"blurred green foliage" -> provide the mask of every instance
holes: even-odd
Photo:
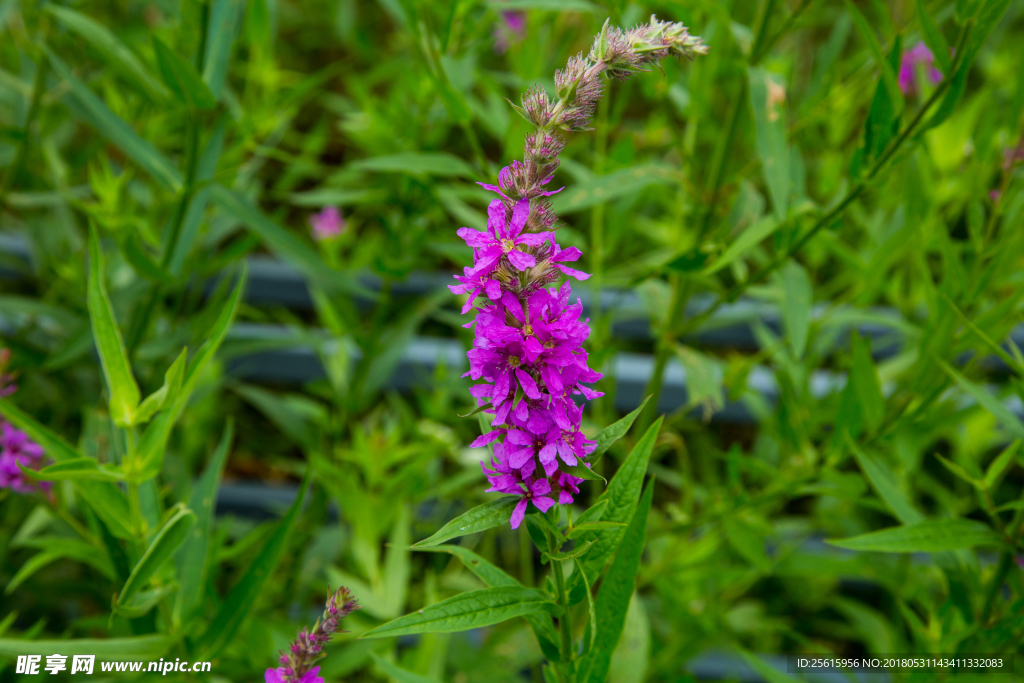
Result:
[[[147,473],[127,520],[91,507],[103,479],[57,481],[54,501],[0,492],[0,655],[9,656],[20,640],[171,635],[151,656],[215,657],[215,678],[258,679],[301,624],[312,621],[329,583],[350,585],[362,604],[322,664],[327,680],[384,680],[402,670],[457,683],[537,678],[543,653],[522,619],[469,635],[429,634],[414,642],[354,638],[389,619],[483,584],[455,558],[406,548],[487,497],[471,441],[478,431],[460,368],[444,365],[410,394],[387,388],[404,350],[415,336],[470,340],[448,292],[415,298],[399,287],[415,272],[459,273],[472,257],[453,231],[483,225],[487,193],[475,185],[520,155],[525,126],[506,103],[536,81],[551,89],[553,72],[588,44],[605,19],[627,26],[651,15],[684,22],[712,48],[708,57],[611,86],[591,133],[572,135],[556,180],[561,244],[579,246],[592,279],[577,290],[636,289],[654,335],[649,339],[614,338],[615,309],[592,311],[591,364],[609,374],[586,425],[593,432],[615,420],[615,354],[624,351],[651,356],[653,395],[676,363],[686,370],[690,403],[666,419],[648,470],[657,477],[639,578],[610,670],[612,682],[692,680],[685,664],[707,652],[737,652],[762,671],[759,653],[1020,652],[1024,637],[1022,525],[1024,360],[1008,335],[1021,321],[1024,206],[1021,165],[1014,163],[1024,124],[1024,3],[1006,0],[836,2],[832,0],[593,2],[584,1],[210,0],[62,4],[0,0],[0,232],[28,240],[30,261],[0,252],[0,323],[19,375],[14,404],[110,475]],[[195,354],[231,311],[244,259],[276,258],[299,270],[314,296],[311,310],[241,302],[218,355]],[[212,515],[208,502],[222,467],[228,480],[298,481],[314,473],[305,508],[267,521]],[[245,353],[314,348],[328,375],[301,387],[243,382],[225,369]],[[544,569],[525,535],[498,529],[462,539],[464,545],[529,585]],[[777,315],[777,326],[748,320],[757,348],[723,350],[702,341],[725,305],[741,298]],[[209,530],[206,549],[182,545],[173,564],[145,567],[155,535],[176,540],[184,523]],[[920,41],[931,47],[943,81],[931,83],[921,65],[908,93],[898,83],[901,55]],[[313,242],[307,218],[324,206],[342,207],[347,229],[336,240]],[[747,426],[705,420],[728,401],[744,404],[757,421]],[[612,449],[601,467],[609,475],[643,432],[641,428]],[[143,436],[160,420],[177,425],[153,451]],[[238,331],[240,322],[276,326],[276,335],[253,338]],[[778,388],[774,402],[752,388],[766,371]],[[521,36],[503,18],[510,10],[526,12]],[[894,680],[937,680],[921,673],[894,675]],[[189,365],[169,372],[184,347]],[[866,340],[851,325],[879,331]],[[639,427],[655,419],[654,400]]]

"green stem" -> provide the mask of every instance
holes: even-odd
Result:
[[[558,619],[560,635],[562,657],[564,661],[568,662],[571,669],[575,654],[572,647],[572,629],[570,608],[561,561],[551,560],[551,566],[555,579],[558,603],[565,611]],[[548,540],[549,554],[557,553],[559,549],[553,536],[549,531],[545,530],[545,534]]]
[[[12,163],[0,184],[0,205],[5,204],[7,193],[13,185],[27,157],[30,147],[31,127],[37,116],[41,104],[42,96],[45,90],[45,79],[48,72],[48,63],[43,55],[40,55],[37,64],[32,96],[21,133],[21,137],[15,157]]]
[[[994,576],[986,591],[986,595],[984,604],[979,621],[982,627],[986,625],[990,616],[1000,589],[1012,565],[1012,557],[1010,552],[1005,551],[1000,554],[999,562]]]

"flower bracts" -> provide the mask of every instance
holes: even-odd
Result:
[[[586,459],[596,446],[580,432],[582,409],[573,396],[591,399],[604,395],[587,386],[603,376],[589,367],[583,343],[589,335],[588,319],[581,321],[582,303],[570,301],[571,290],[568,280],[555,287],[564,274],[582,281],[590,276],[567,265],[583,255],[577,247],[561,248],[555,240],[558,219],[546,198],[560,191],[546,188],[558,166],[558,157],[565,143],[562,131],[585,130],[604,91],[600,74],[623,79],[668,56],[704,54],[708,49],[681,24],[652,20],[627,32],[605,24],[586,59],[579,54],[554,76],[559,98],[553,101],[539,86],[527,91],[518,110],[536,129],[526,136],[524,159],[500,170],[497,185],[479,183],[499,196],[489,204],[486,231],[462,228],[457,233],[474,251],[474,261],[449,289],[470,295],[461,312],[475,311],[475,319],[466,325],[476,331],[467,376],[483,382],[472,387],[471,393],[493,418],[494,430],[473,441],[474,448],[493,443],[493,458],[482,466],[493,491],[522,496],[511,517],[512,529],[520,525],[530,504],[545,512],[553,505],[572,503],[582,478],[572,475],[572,467],[589,466]]]

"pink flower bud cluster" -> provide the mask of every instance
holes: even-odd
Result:
[[[49,492],[53,483],[33,481],[25,475],[21,467],[37,470],[43,465],[45,453],[43,448],[30,439],[28,435],[0,418],[0,489],[7,488],[22,494],[29,494],[35,491]],[[17,391],[17,386],[12,383],[14,376],[6,372],[10,357],[9,349],[0,349],[0,398],[8,396]]]
[[[582,303],[570,303],[570,282],[551,287],[565,275],[584,281],[589,275],[566,265],[582,256],[577,247],[561,248],[554,239],[558,220],[547,198],[559,191],[546,188],[559,164],[558,157],[566,142],[562,132],[587,129],[603,91],[600,74],[623,79],[666,57],[705,54],[708,49],[680,23],[662,22],[652,16],[650,23],[625,31],[605,24],[586,59],[579,54],[554,76],[558,99],[552,99],[540,86],[529,89],[515,109],[536,128],[526,136],[525,157],[500,170],[497,185],[479,184],[499,195],[489,206],[486,231],[462,228],[457,232],[474,251],[474,261],[449,289],[470,295],[461,313],[475,310],[473,347],[468,353],[471,379],[484,381],[470,390],[486,413],[493,414],[493,430],[472,442],[474,448],[493,443],[493,457],[482,465],[493,491],[521,496],[511,516],[512,529],[519,527],[530,504],[543,512],[557,504],[571,504],[583,480],[578,474],[596,445],[580,432],[582,409],[572,396],[592,399],[604,395],[585,385],[598,381],[602,375],[588,367],[583,343],[589,335],[588,319],[581,321]]]
[[[526,232],[539,232],[550,229],[558,220],[545,197],[553,193],[544,189],[559,165],[558,157],[565,144],[563,132],[587,130],[604,91],[601,74],[623,80],[670,56],[693,58],[708,51],[700,37],[691,35],[683,24],[676,22],[663,22],[652,16],[650,22],[625,31],[605,23],[586,58],[581,54],[569,59],[566,68],[555,73],[556,98],[552,98],[539,86],[532,87],[523,95],[520,106],[512,106],[537,129],[526,136],[524,161],[514,163],[501,172],[498,186],[484,185],[500,193],[508,210],[520,199],[531,199],[533,209]]]
[[[265,683],[324,683],[324,679],[318,675],[320,667],[312,665],[324,656],[323,648],[330,639],[332,635],[339,632],[339,621],[360,607],[347,588],[341,587],[328,597],[323,615],[311,629],[302,628],[287,652],[282,652],[279,661],[283,666],[275,668],[268,668],[265,673]]]

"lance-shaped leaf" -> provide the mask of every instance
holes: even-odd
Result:
[[[132,480],[139,481],[154,477],[162,468],[165,447],[172,428],[186,407],[204,369],[223,341],[236,315],[246,285],[247,269],[244,265],[241,274],[233,292],[221,311],[207,339],[194,356],[185,371],[181,387],[174,401],[147,426],[136,448],[131,470],[127,473]]]
[[[241,0],[213,0],[210,4],[210,11],[206,42],[206,49],[204,63],[203,78],[214,98],[220,99],[223,91],[233,44],[237,33],[239,12],[247,4]],[[250,7],[263,3],[249,3]]]
[[[511,516],[514,507],[520,498],[516,496],[505,496],[485,503],[470,510],[449,522],[433,535],[414,544],[412,548],[419,548],[439,545],[451,539],[466,535],[483,531],[499,526],[510,524]]]
[[[381,625],[363,634],[360,638],[378,638],[427,633],[443,633],[458,632],[497,624],[519,616],[549,611],[557,608],[550,596],[541,591],[522,587],[499,587],[466,592]]]
[[[916,524],[890,528],[845,539],[831,539],[826,542],[836,546],[853,550],[896,553],[917,552],[937,552],[964,549],[979,546],[996,546],[1002,544],[1003,540],[999,534],[987,525],[974,520],[964,519],[925,520]]]
[[[602,515],[602,521],[625,524],[630,522],[636,509],[648,463],[662,423],[663,418],[659,417],[638,442],[609,483],[607,491],[601,496],[609,502]],[[616,550],[625,532],[625,527],[613,527],[596,532],[588,532],[580,536],[577,542],[581,544],[590,541],[596,541],[582,563],[587,575],[587,582],[594,586],[597,577]],[[569,579],[570,603],[575,604],[584,599],[584,583],[580,575],[574,573]]]
[[[82,457],[59,462],[36,471],[18,463],[22,471],[30,478],[45,481],[74,480],[82,480],[87,479],[105,481],[120,481],[125,479],[123,472],[117,469],[102,467],[94,459],[87,457]]]
[[[175,561],[179,586],[172,614],[173,623],[180,624],[191,615],[201,599],[206,571],[209,545],[217,487],[222,475],[233,438],[233,422],[230,418],[225,426],[222,437],[206,469],[193,489],[189,501],[189,508],[195,513],[196,521],[193,529],[176,554]]]
[[[276,567],[301,508],[311,481],[311,474],[307,473],[294,501],[248,568],[240,581],[232,590],[204,634],[196,643],[200,645],[201,659],[211,659],[232,641],[239,628],[255,604],[264,584]]]
[[[187,348],[182,350],[178,357],[166,371],[164,384],[159,389],[142,401],[135,413],[134,418],[135,424],[141,424],[149,421],[156,412],[174,403],[181,388],[187,360]]]
[[[401,668],[394,664],[384,659],[374,652],[370,652],[369,656],[382,671],[389,677],[399,683],[437,683],[436,680]]]
[[[97,639],[33,640],[0,639],[0,656],[13,657],[21,655],[39,655],[46,656],[56,653],[69,656],[78,655],[93,655],[103,659],[133,657],[154,659],[158,658],[168,650],[174,640],[168,635],[148,635],[144,636],[121,638]]]
[[[190,531],[195,521],[195,514],[183,506],[170,517],[153,539],[146,551],[136,565],[117,598],[117,604],[128,604],[133,597],[182,544]]]
[[[579,683],[603,683],[607,677],[612,655],[621,636],[646,540],[647,522],[653,494],[653,480],[646,487],[628,527],[624,533],[614,559],[602,583],[594,605],[597,627],[597,633],[590,654],[581,662]]]
[[[103,264],[97,231],[91,225],[89,241],[89,268],[87,288],[87,301],[93,334],[109,393],[109,406],[111,417],[119,427],[132,426],[134,412],[140,402],[140,391],[133,375],[125,346],[103,280]]]
[[[444,552],[458,557],[465,567],[490,588],[503,587],[521,587],[520,583],[510,575],[470,550],[461,546],[449,545],[438,545],[440,546],[413,548],[422,552]],[[549,616],[544,613],[523,615],[533,629],[543,652],[549,659],[557,661],[561,656],[559,650],[559,636]]]
[[[216,101],[209,88],[199,75],[191,64],[172,50],[158,38],[153,36],[152,40],[161,74],[166,84],[182,103],[193,109],[210,109],[216,106]]]

